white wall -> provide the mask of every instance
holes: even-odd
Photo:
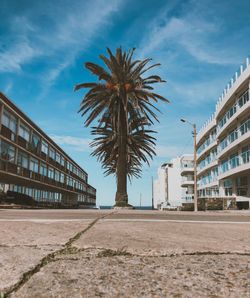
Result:
[[[172,159],[170,163],[169,163],[164,166],[159,167],[157,172],[158,176],[154,183],[154,207],[157,208],[163,203],[166,204],[167,202],[170,203],[170,206],[181,206],[182,202],[182,198],[186,193],[186,189],[181,187],[181,159],[183,156]],[[167,184],[168,191],[166,194],[166,185]],[[169,165],[172,164],[172,166]]]

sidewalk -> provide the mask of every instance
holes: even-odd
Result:
[[[21,217],[17,217],[7,211],[0,211],[0,218],[6,218],[1,222],[0,239],[0,291],[11,297],[196,297],[227,297],[247,297],[250,292],[250,288],[248,276],[250,272],[250,222],[248,213],[242,213],[240,217],[244,216],[244,221],[239,221],[238,216],[232,215],[233,220],[225,222],[211,219],[219,213],[210,213],[211,221],[200,222],[201,212],[196,216],[192,213],[186,213],[194,222],[187,222],[183,216],[178,214],[147,211],[120,211],[110,216],[111,211],[64,211],[42,212],[22,211]],[[221,217],[225,216],[224,212]]]

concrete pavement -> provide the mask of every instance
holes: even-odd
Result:
[[[249,278],[250,240],[250,213],[246,211],[236,212],[200,212],[196,214],[187,212],[132,211],[90,210],[0,210],[0,292],[12,297],[213,297],[247,297],[250,292]]]

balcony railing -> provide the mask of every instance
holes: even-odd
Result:
[[[250,131],[250,118],[243,123],[241,125],[239,128],[237,128],[230,133],[226,138],[224,138],[218,146],[218,148],[219,152],[223,151],[223,150],[240,137],[242,136],[249,131]]]
[[[237,101],[224,115],[219,121],[218,124],[217,129],[218,127],[218,131],[222,130],[224,126],[233,115],[246,104],[249,100],[249,90],[247,90]]]
[[[26,178],[41,182],[54,186],[66,189],[72,191],[76,191],[79,193],[86,194],[86,190],[85,187],[82,191],[79,187],[75,186],[76,187],[71,186],[56,180],[40,174],[23,167],[19,166],[14,163],[2,158],[0,158],[0,170]],[[91,195],[95,195],[95,189],[91,187],[88,191]]]
[[[249,150],[233,157],[220,165],[219,170],[220,174],[222,174],[230,170],[245,164],[250,163],[250,150]]]

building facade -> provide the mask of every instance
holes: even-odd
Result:
[[[157,178],[154,183],[154,207],[158,209],[174,207],[179,207],[183,203],[192,201],[193,197],[194,178],[193,157],[192,155],[185,155],[173,159],[168,163],[164,163],[158,170],[158,174]]]
[[[230,208],[234,208],[245,209],[249,208],[250,194],[250,102],[249,98],[250,76],[250,72],[249,59],[247,59],[246,64],[241,66],[239,71],[237,72],[227,85],[217,103],[215,111],[208,121],[206,122],[197,136],[197,161],[198,197],[208,202],[212,200],[218,205],[218,210],[221,205],[223,209]]]
[[[46,205],[71,207],[72,206],[94,206],[96,203],[96,190],[92,186],[88,184],[88,174],[75,162],[48,136],[31,120],[11,101],[0,91],[0,192],[19,193],[35,199],[38,203]]]

